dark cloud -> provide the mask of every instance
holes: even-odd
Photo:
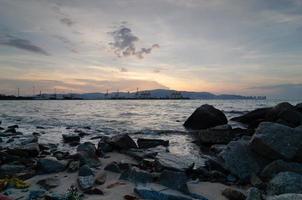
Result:
[[[45,50],[38,46],[37,46],[30,41],[29,40],[16,37],[9,35],[0,35],[0,45],[4,45],[13,47],[24,50],[39,54],[45,55],[49,55],[49,53],[45,51]]]
[[[110,42],[109,45],[113,48],[114,52],[118,57],[122,57],[135,56],[140,59],[143,59],[146,54],[150,54],[154,48],[158,48],[161,47],[157,44],[152,45],[150,48],[142,48],[139,50],[136,49],[136,44],[139,40],[139,38],[133,34],[131,29],[125,26],[125,23],[119,27],[118,28],[118,29],[114,31],[109,33],[113,38],[113,42]]]
[[[61,23],[70,27],[76,23],[71,19],[66,17],[63,18],[61,18],[60,21]]]

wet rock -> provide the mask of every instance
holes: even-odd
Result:
[[[83,192],[86,194],[101,195],[105,194],[104,193],[100,188],[94,187],[89,189],[88,189]]]
[[[227,145],[221,144],[215,144],[210,147],[210,151],[216,154],[219,154],[220,153],[227,148]]]
[[[26,170],[26,166],[19,164],[4,164],[0,166],[0,178],[3,178],[7,176],[13,176],[17,174],[18,173],[22,172]]]
[[[189,194],[189,190],[187,185],[187,181],[188,179],[185,173],[183,172],[179,172],[167,170],[165,170],[161,173],[160,178],[160,184],[174,190],[177,190],[183,193],[188,194]]]
[[[77,128],[74,132],[78,134],[78,136],[83,137],[88,135],[90,134],[82,130],[78,129]]]
[[[230,120],[240,122],[242,123],[250,125],[248,126],[254,128],[258,126],[259,124],[260,123],[266,120],[266,117],[268,113],[272,108],[260,108],[238,117],[235,117]]]
[[[267,189],[267,193],[270,195],[276,195],[288,193],[302,193],[302,175],[292,172],[281,172],[275,176],[269,183]]]
[[[292,160],[299,152],[302,147],[302,142],[301,144],[302,136],[302,130],[297,129],[299,128],[294,129],[280,124],[268,122],[265,122],[260,124],[255,133],[249,145],[254,151],[263,156],[273,160],[282,158],[280,159]]]
[[[262,200],[262,194],[260,190],[254,187],[253,187],[249,189],[248,188],[246,200]]]
[[[66,166],[66,164],[61,161],[59,161],[55,158],[51,157],[46,157],[48,158],[39,159],[37,163],[37,169],[39,174],[47,174],[60,172],[65,170]]]
[[[241,192],[237,190],[229,188],[227,188],[222,191],[222,195],[226,197],[227,199],[232,200],[245,200],[246,198],[246,196]]]
[[[48,191],[44,190],[40,189],[42,190],[30,190],[29,193],[27,200],[33,200],[42,199],[44,197],[47,192]]]
[[[64,134],[62,135],[64,143],[79,143],[80,141],[80,136],[76,134]]]
[[[298,112],[302,113],[302,103],[300,103],[295,106],[295,110],[300,111]]]
[[[104,169],[104,170],[113,172],[117,173],[121,173],[122,171],[119,166],[117,162],[112,162],[108,164]]]
[[[127,134],[120,134],[122,135],[117,135],[110,138],[109,142],[115,149],[120,150],[127,150],[133,148],[137,148],[137,146],[133,139]]]
[[[270,179],[280,172],[286,172],[286,171],[299,173],[302,174],[302,164],[300,163],[290,162],[286,162],[282,160],[276,160],[267,165],[262,171],[260,176],[268,180]]]
[[[272,122],[276,121],[279,117],[279,115],[283,112],[290,110],[293,110],[294,108],[294,106],[287,102],[284,102],[280,103],[273,107],[272,108],[267,114],[266,117],[266,121],[272,121]]]
[[[60,180],[56,178],[52,177],[44,179],[38,181],[37,184],[39,185],[43,188],[48,191],[49,190],[53,188],[55,188],[59,186],[60,182]]]
[[[77,151],[80,157],[80,165],[86,165],[86,164],[90,166],[91,167],[96,167],[101,165],[101,163],[99,159],[98,158],[97,154],[97,150],[94,144],[90,142],[86,142],[81,144],[77,147]]]
[[[98,143],[98,151],[100,155],[104,155],[105,153],[112,152],[114,150],[113,146],[108,142],[110,142],[110,138],[105,136],[101,136],[100,139],[100,141]]]
[[[170,154],[171,153],[159,153],[155,158],[156,169],[159,171],[161,171],[165,169],[179,171],[186,171],[194,167],[196,168],[205,166],[205,159],[201,158],[195,158],[186,156]]]
[[[223,167],[229,171],[234,175],[241,179],[240,180],[244,182],[248,182],[252,175],[256,174],[267,164],[265,160],[250,150],[246,141],[242,141],[241,140],[237,141],[233,141],[229,143],[227,148],[218,155],[224,160]]]
[[[10,197],[2,194],[0,194],[0,200],[12,200],[14,199]]]
[[[198,132],[197,137],[199,143],[202,144],[208,145],[211,144],[227,144],[231,141],[236,137],[236,134],[230,130],[226,130],[220,129],[222,130],[216,129],[205,129],[207,130],[202,130]]]
[[[133,167],[128,170],[125,171],[121,174],[119,179],[122,180],[126,180],[135,183],[149,183],[153,181],[153,176],[149,172],[141,170],[136,167]]]
[[[302,194],[283,194],[281,195],[268,197],[267,200],[302,200]]]
[[[80,162],[78,161],[71,161],[68,166],[67,171],[71,173],[74,172],[75,172],[79,169],[80,165]]]
[[[80,167],[78,175],[78,183],[81,189],[83,190],[87,190],[93,187],[95,181],[94,174],[90,168],[86,165]]]
[[[154,158],[160,153],[166,153],[168,151],[166,147],[161,146],[157,146],[157,147],[146,149],[130,149],[122,152],[125,153],[127,155],[128,155],[139,161],[144,159],[145,158]]]
[[[58,151],[54,151],[56,152],[53,152],[53,156],[55,157],[59,160],[67,159],[69,156],[70,155],[69,152]]]
[[[20,145],[9,147],[7,150],[8,153],[14,155],[26,157],[35,157],[39,155],[40,149],[38,143],[29,143],[31,144]]]
[[[105,183],[106,181],[107,176],[106,172],[102,171],[99,171],[95,177],[95,182],[96,184],[101,185]]]
[[[287,110],[279,114],[278,119],[277,118],[276,122],[283,124],[287,126],[293,127],[293,128],[298,126],[302,124],[302,113],[299,112],[294,110]]]
[[[217,109],[210,105],[206,104],[205,104],[196,109],[190,117],[185,121],[184,126],[189,129],[194,129],[196,130],[201,129],[205,129],[213,127],[220,125],[227,124],[227,119],[223,112]]]
[[[169,146],[169,141],[167,140],[155,139],[139,138],[138,137],[137,143],[139,148],[150,148],[162,145],[163,146]]]
[[[135,193],[137,193],[140,197],[144,199],[155,200],[207,200],[205,197],[199,196],[192,197],[188,195],[182,194],[181,192],[174,190],[169,189],[164,186],[156,184],[148,184],[144,186],[140,185],[139,185],[134,188]]]

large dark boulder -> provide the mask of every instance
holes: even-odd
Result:
[[[90,169],[88,165],[82,165],[84,166],[80,167],[78,175],[78,183],[81,189],[85,191],[92,188],[94,185],[95,179],[93,171]]]
[[[79,143],[80,141],[80,136],[77,134],[64,134],[62,135],[64,143]]]
[[[226,128],[217,128],[213,127],[215,128],[204,129],[206,130],[200,130],[195,136],[200,144],[210,145],[211,144],[227,144],[235,138],[237,134],[234,131],[233,132],[231,126],[230,128],[224,127]]]
[[[135,167],[132,167],[125,171],[121,174],[119,179],[124,180],[126,180],[135,183],[149,183],[153,181],[153,177],[152,174],[146,171],[139,169]]]
[[[99,159],[98,158],[97,154],[97,150],[94,144],[90,142],[86,142],[81,144],[77,147],[77,152],[79,155],[80,161],[80,165],[87,165],[91,167],[96,167],[101,165],[101,163]]]
[[[133,148],[137,148],[137,146],[133,139],[127,134],[119,134],[121,135],[117,135],[110,138],[108,142],[116,149],[119,150],[127,150]]]
[[[266,119],[268,121],[276,121],[279,117],[280,114],[284,112],[289,110],[293,110],[294,108],[294,106],[287,102],[284,102],[280,103],[273,107],[272,108],[267,114]]]
[[[180,172],[168,170],[165,170],[161,173],[160,178],[160,184],[174,190],[176,190],[186,194],[189,194],[189,190],[187,184],[188,178],[184,172]]]
[[[298,128],[293,129],[287,126],[275,123],[267,122],[262,122],[259,126],[250,142],[249,146],[256,152],[261,155],[269,159],[275,160],[276,159],[281,159],[292,160],[301,152],[302,146],[302,130]]]
[[[39,144],[37,143],[28,143],[30,144],[20,145],[14,145],[10,147],[7,148],[7,153],[14,155],[26,157],[34,157],[38,156],[40,151]]]
[[[186,120],[184,124],[185,128],[196,130],[203,129],[205,129],[213,127],[220,125],[227,124],[227,119],[223,112],[217,109],[211,105],[205,104],[195,110],[191,116]]]
[[[286,125],[292,127],[296,127],[302,124],[302,113],[299,112],[295,110],[287,110],[283,112],[282,112],[278,115],[278,119],[275,121],[278,123]]]
[[[285,171],[293,172],[297,173],[302,174],[302,164],[300,163],[290,162],[286,162],[282,160],[276,160],[267,165],[262,171],[260,175],[265,179],[269,180],[279,173],[282,172],[287,172]]]
[[[300,111],[298,112],[302,113],[302,103],[300,103],[295,106],[295,110]]]
[[[138,194],[142,199],[155,200],[206,200],[208,199],[200,195],[192,195],[191,193],[192,196],[187,195],[175,190],[169,189],[166,187],[161,185],[155,184],[149,184],[145,185],[139,185],[134,188],[134,192]]]
[[[267,163],[265,159],[260,156],[256,154],[249,148],[248,143],[247,141],[240,140],[238,141],[233,141],[228,144],[227,148],[220,153],[219,156],[223,161],[223,167],[237,177],[243,182],[249,182],[250,178],[254,175],[258,173]]]
[[[235,121],[248,125],[252,128],[257,127],[259,123],[260,123],[266,120],[266,117],[268,113],[272,108],[268,107],[270,108],[260,108],[238,117],[235,117],[230,120]]]
[[[57,173],[65,170],[66,166],[67,166],[66,163],[62,162],[63,161],[58,161],[57,159],[52,157],[48,157],[48,158],[39,159],[37,163],[37,170],[39,174],[44,174]]]
[[[138,147],[141,148],[151,148],[162,145],[163,146],[169,146],[169,141],[167,140],[156,139],[142,138],[138,138],[137,141]]]
[[[0,178],[3,178],[7,176],[14,176],[18,173],[26,171],[26,166],[19,164],[4,164],[0,166]]]
[[[281,172],[275,176],[269,183],[267,189],[267,193],[270,195],[276,195],[290,193],[302,193],[302,175],[300,174],[295,173],[291,172]]]

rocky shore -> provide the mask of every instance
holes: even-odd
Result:
[[[294,105],[287,103],[281,103],[273,107],[257,109],[241,116],[230,119],[241,124],[243,128],[234,128],[230,126],[224,113],[210,105],[202,105],[187,119],[184,125],[195,138],[195,143],[200,146],[201,154],[199,159],[169,153],[169,141],[158,139],[139,138],[134,140],[129,134],[121,134],[109,137],[102,135],[96,138],[99,142],[95,143],[82,141],[88,135],[84,130],[78,130],[71,134],[62,134],[62,142],[68,144],[72,150],[58,150],[58,144],[47,144],[39,142],[40,131],[28,135],[18,131],[18,125],[6,126],[0,122],[0,200],[39,199],[55,200],[106,199],[115,199],[136,200],[140,199],[161,200],[212,200],[216,199],[245,200],[297,200],[302,199],[302,104]],[[36,129],[42,130],[43,126]]]

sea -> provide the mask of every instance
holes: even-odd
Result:
[[[185,130],[183,124],[188,117],[202,104],[210,104],[223,111],[228,119],[241,115],[257,108],[273,106],[284,101],[278,100],[47,100],[19,101],[0,101],[0,121],[2,121],[1,127],[5,128],[10,125],[19,125],[18,130],[26,135],[35,132],[41,133],[39,140],[40,143],[49,143],[58,144],[60,148],[75,148],[62,143],[62,134],[74,133],[76,131],[85,131],[88,135],[81,139],[81,142],[90,141],[97,144],[98,140],[96,137],[105,135],[110,136],[117,134],[127,133],[135,139],[140,137],[165,139],[170,141],[169,151],[174,154],[195,156],[198,157],[200,153],[199,147],[194,144],[192,134]],[[242,125],[235,122],[229,121],[229,124],[235,127],[242,127]],[[302,101],[287,101],[294,105]]]

